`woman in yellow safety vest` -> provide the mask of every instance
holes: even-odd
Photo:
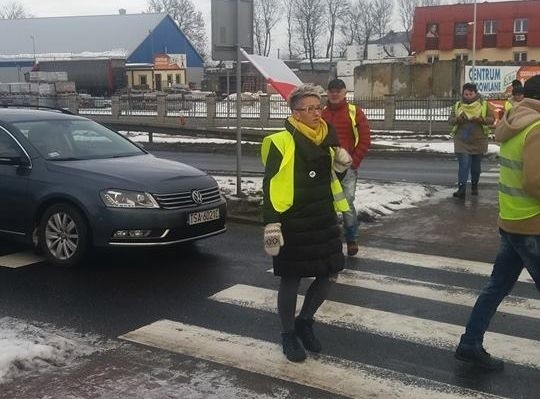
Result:
[[[348,211],[348,204],[334,170],[342,172],[350,165],[352,160],[346,151],[338,147],[339,143],[333,128],[321,118],[321,104],[320,91],[310,85],[304,85],[294,90],[288,98],[292,114],[285,120],[285,130],[265,137],[261,149],[265,172],[263,183],[263,197],[264,241],[265,251],[273,257],[274,274],[281,277],[278,295],[278,311],[281,322],[283,351],[289,361],[300,362],[306,358],[305,349],[319,353],[323,347],[313,333],[313,316],[327,297],[332,283],[331,277],[344,268],[344,258],[340,236],[340,229],[336,211]],[[315,277],[307,292],[299,315],[295,319],[298,288],[302,277]]]
[[[454,106],[449,121],[453,127],[451,133],[454,140],[454,151],[458,160],[458,190],[452,194],[456,197],[464,200],[466,193],[466,186],[470,172],[472,186],[471,187],[471,195],[478,195],[478,184],[481,172],[481,161],[483,154],[487,152],[488,144],[488,139],[490,131],[488,126],[493,124],[494,120],[493,116],[488,113],[488,102],[482,99],[479,95],[476,85],[472,83],[466,83],[462,89],[462,98]]]

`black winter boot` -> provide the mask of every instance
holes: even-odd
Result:
[[[467,347],[459,345],[455,353],[455,358],[461,361],[473,364],[473,365],[487,370],[496,371],[500,371],[504,369],[504,364],[501,360],[494,358],[482,347],[477,348],[475,347]]]
[[[298,316],[295,320],[295,331],[297,335],[301,340],[305,348],[306,349],[312,352],[321,352],[322,348],[320,341],[314,336],[313,327],[314,319],[304,319]]]
[[[466,194],[466,184],[459,184],[458,186],[458,190],[453,193],[453,197],[457,198],[464,199]]]
[[[477,196],[479,192],[478,189],[478,183],[472,183],[471,186],[471,195]]]
[[[283,352],[286,356],[289,361],[296,362],[303,362],[306,358],[306,354],[304,349],[301,345],[294,331],[281,333],[282,339]]]

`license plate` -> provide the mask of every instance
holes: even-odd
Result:
[[[219,208],[215,208],[217,209],[213,209],[197,212],[196,212],[189,214],[188,223],[190,225],[191,225],[208,222],[209,221],[216,220],[220,218],[220,213]]]

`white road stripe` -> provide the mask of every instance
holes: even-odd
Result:
[[[480,292],[478,291],[455,286],[446,285],[409,279],[351,270],[346,269],[338,274],[337,282],[341,284],[387,292],[453,304],[468,306],[473,307]],[[497,310],[506,313],[540,319],[540,300],[511,296],[507,296]]]
[[[125,340],[166,350],[279,379],[316,388],[338,395],[342,395],[350,398],[411,399],[429,399],[433,398],[444,399],[493,399],[499,397],[380,368],[344,360],[324,355],[311,356],[302,363],[292,363],[286,360],[282,353],[280,345],[252,338],[226,333],[168,320],[161,320],[118,337]]]
[[[354,258],[377,260],[388,262],[431,269],[474,274],[487,276],[491,275],[493,264],[489,263],[452,258],[433,255],[429,255],[372,247],[360,246],[359,251]],[[529,273],[524,269],[518,280],[522,282],[532,282]]]
[[[0,267],[17,268],[27,266],[36,263],[41,262],[45,260],[44,258],[34,254],[35,253],[28,251],[30,252],[22,252],[6,255],[0,257]]]
[[[481,291],[454,286],[434,283],[398,277],[384,275],[368,272],[363,272],[349,269],[345,269],[338,274],[336,282],[345,285],[398,294],[447,303],[473,307]],[[538,300],[514,296],[509,295],[505,298],[503,302],[499,305],[498,310],[505,313],[534,318],[540,318],[540,301]],[[273,269],[268,269],[267,272],[273,273]]]
[[[446,323],[383,311],[327,300],[318,311],[316,315],[317,320],[321,322],[351,329],[362,331],[429,346],[454,350],[465,327]],[[488,332],[485,337],[485,344],[495,356],[517,364],[540,369],[540,342],[535,340]],[[239,284],[217,293],[209,298],[219,302],[272,312],[276,313],[277,292],[272,290]],[[300,309],[302,300],[298,305]]]
[[[499,177],[499,172],[482,172],[481,177],[481,182],[485,177],[494,178],[498,179]]]

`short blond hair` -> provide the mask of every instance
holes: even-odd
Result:
[[[295,110],[300,100],[305,97],[310,97],[310,96],[318,98],[320,101],[323,90],[320,86],[316,86],[312,84],[305,84],[296,88],[289,94],[288,99],[289,106],[291,110]]]

